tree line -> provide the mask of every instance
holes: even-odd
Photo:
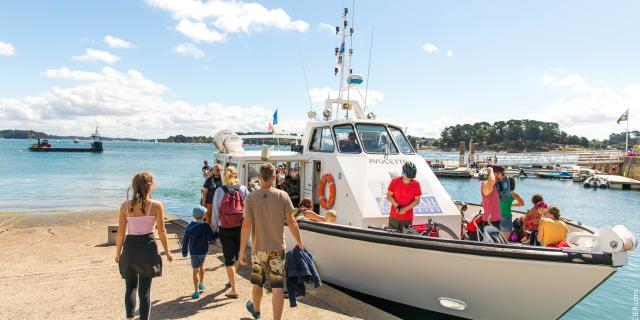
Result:
[[[513,152],[532,151],[548,151],[568,146],[586,148],[600,148],[608,146],[608,142],[593,140],[575,135],[571,135],[561,130],[557,123],[532,120],[519,120],[497,121],[492,124],[487,122],[449,126],[442,131],[440,138],[435,141],[435,145],[443,149],[451,149],[458,148],[460,142],[476,142],[479,150],[496,150]]]

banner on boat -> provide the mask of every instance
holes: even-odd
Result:
[[[380,214],[387,217],[390,213],[391,205],[387,198],[387,189],[389,182],[378,181],[369,183],[370,189],[375,198]],[[414,209],[414,214],[442,214],[443,210],[438,203],[436,197],[426,193],[421,195],[420,202]]]

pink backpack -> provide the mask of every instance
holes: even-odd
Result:
[[[243,222],[243,215],[244,201],[238,189],[234,187],[223,186],[220,186],[224,192],[224,195],[220,204],[219,210],[219,214],[220,222],[222,228],[229,228],[240,227]]]

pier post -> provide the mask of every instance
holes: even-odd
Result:
[[[465,166],[465,143],[466,142],[462,141],[459,144],[460,148],[459,165],[457,166],[461,167]]]

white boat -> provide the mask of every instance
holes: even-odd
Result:
[[[463,216],[423,158],[416,154],[404,134],[403,125],[377,120],[373,112],[366,113],[360,102],[352,97],[359,95],[355,83],[348,83],[349,94],[344,94],[345,86],[340,89],[338,98],[328,99],[320,121],[311,111],[303,136],[290,137],[301,142],[290,151],[274,151],[264,146],[262,151],[247,151],[235,145],[225,146],[227,140],[237,144],[237,137],[216,136],[217,150],[226,150],[215,154],[215,163],[238,168],[241,181],[252,190],[255,186],[259,166],[266,162],[285,168],[290,184],[288,191],[295,205],[301,197],[312,197],[315,211],[323,215],[329,207],[337,211],[337,224],[300,220],[299,224],[303,241],[325,282],[372,296],[434,312],[476,319],[554,319],[560,317],[627,263],[628,255],[637,245],[636,237],[624,226],[593,228],[571,223],[570,247],[560,249],[511,244],[496,244],[454,239],[450,236],[432,237],[395,233],[379,227],[387,224],[390,205],[386,199],[386,189],[391,179],[400,175],[402,164],[411,160],[417,167],[417,179],[422,187],[421,203],[415,208],[414,224],[427,223],[430,218],[461,235]],[[333,206],[322,206],[328,199],[320,196],[328,192],[323,181],[335,187]],[[346,56],[344,48],[335,50],[339,56]],[[287,232],[287,246],[295,244]],[[535,294],[520,295],[521,290]],[[343,44],[346,36],[344,30],[341,34]]]

